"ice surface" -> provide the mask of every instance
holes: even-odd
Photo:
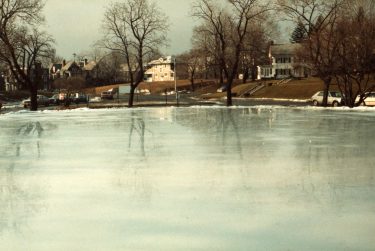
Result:
[[[29,250],[33,251],[56,250],[298,250],[374,250],[375,210],[375,183],[374,179],[375,159],[374,108],[342,109],[293,108],[260,106],[231,108],[215,107],[118,109],[29,112],[25,110],[0,116],[0,250]]]

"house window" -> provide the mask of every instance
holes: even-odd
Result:
[[[170,75],[172,79],[174,76],[174,74],[172,73]]]

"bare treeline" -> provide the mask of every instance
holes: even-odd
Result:
[[[211,65],[215,65],[218,72],[221,84],[224,85],[224,79],[226,80],[225,84],[225,88],[227,92],[227,105],[232,106],[232,96],[231,89],[233,82],[237,77],[239,68],[244,66],[254,74],[255,60],[260,58],[258,53],[262,51],[267,39],[267,28],[266,24],[271,20],[270,13],[272,6],[270,1],[252,0],[228,0],[219,2],[210,0],[198,0],[193,4],[192,11],[193,16],[200,20],[200,25],[195,28],[193,42],[196,48],[206,52],[204,61],[208,61]]]
[[[168,19],[166,15],[160,11],[156,4],[146,0],[130,0],[113,3],[106,10],[104,17],[103,24],[105,35],[103,39],[100,43],[102,47],[119,53],[124,56],[129,74],[131,88],[129,102],[129,107],[133,106],[134,95],[136,87],[144,80],[144,71],[145,59],[150,57],[154,53],[156,53],[159,48],[165,44],[166,40],[166,33],[168,29]]]
[[[292,21],[298,26],[299,32],[295,34],[295,40],[302,44],[301,49],[298,53],[299,60],[324,82],[324,104],[326,105],[328,92],[333,83],[337,83],[344,97],[347,106],[353,107],[362,103],[370,91],[374,90],[375,54],[375,2],[371,0],[197,0],[192,1],[191,16],[199,22],[194,29],[192,40],[192,49],[180,56],[179,61],[186,63],[192,90],[194,90],[194,81],[197,77],[218,79],[227,92],[227,106],[232,105],[231,87],[241,72],[244,83],[248,79],[256,80],[257,66],[269,63],[268,52],[270,41],[278,38],[278,22],[282,20]],[[167,44],[167,36],[169,25],[168,17],[158,7],[155,2],[148,0],[119,0],[108,5],[103,18],[103,39],[97,44],[106,50],[105,55],[97,58],[96,63],[102,65],[100,73],[102,77],[116,82],[119,64],[126,70],[131,86],[129,106],[133,105],[134,91],[144,79],[146,63],[160,54],[160,49]],[[44,21],[42,14],[43,0],[0,0],[0,65],[4,65],[21,86],[31,91],[31,109],[36,111],[37,80],[41,63],[44,59],[54,57],[53,38],[39,28]]]
[[[335,79],[344,97],[345,105],[352,107],[356,106],[362,103],[370,91],[374,90],[375,54],[375,3],[371,0],[278,0],[278,6],[285,15],[286,18],[294,22],[304,28],[306,36],[301,42],[303,45],[299,53],[300,59],[309,64],[314,73],[324,81],[325,88],[323,105],[327,105],[328,90]]]
[[[53,39],[47,33],[40,31],[38,27],[44,22],[41,12],[43,7],[42,1],[38,0],[0,0],[0,61],[11,73],[21,87],[29,89],[31,94],[31,110],[37,110],[37,92],[38,86],[37,79],[40,78],[41,70],[41,62],[44,58],[49,57],[55,53],[52,47]]]

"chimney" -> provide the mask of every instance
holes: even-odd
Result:
[[[84,65],[86,66],[88,63],[88,59],[86,57],[84,60]]]
[[[64,59],[62,63],[63,68],[66,64],[66,60]]]

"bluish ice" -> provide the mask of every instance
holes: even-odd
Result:
[[[189,108],[155,108],[29,112],[24,111],[0,115],[0,250],[18,251],[151,250],[258,250],[294,251],[341,250],[365,251],[375,250],[375,179],[375,110],[317,109],[270,107],[240,107],[228,109],[221,107],[193,107]]]

